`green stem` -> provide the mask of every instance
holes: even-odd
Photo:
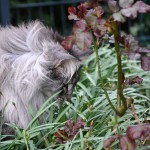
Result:
[[[117,22],[114,22],[113,26],[114,28],[113,32],[115,41],[115,49],[117,57],[118,72],[118,76],[117,91],[118,103],[118,107],[123,106],[124,106],[125,111],[127,108],[126,100],[123,94],[122,81],[122,68],[121,59],[120,48],[119,43],[117,39],[118,35],[119,35],[118,30],[118,26]]]
[[[98,48],[95,43],[94,47],[95,46],[94,50],[95,48],[96,58],[96,59],[98,67],[98,75],[100,82],[102,88],[106,97],[106,98],[108,101],[111,107],[117,115],[118,113],[118,112],[114,106],[113,105],[110,99],[106,89],[104,85],[102,80],[101,71],[100,58],[98,54]]]

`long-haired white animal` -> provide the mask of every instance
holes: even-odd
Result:
[[[32,118],[28,110],[29,104],[31,104],[36,113],[45,100],[56,92],[64,88],[63,92],[59,98],[69,98],[72,92],[73,87],[77,80],[77,76],[80,63],[79,59],[69,53],[60,45],[61,37],[56,33],[46,27],[39,21],[37,21],[30,23],[21,25],[17,27],[10,26],[5,28],[0,28],[0,90],[2,94],[0,97],[0,112],[6,106],[4,113],[4,118],[5,122],[14,123],[25,129]]]

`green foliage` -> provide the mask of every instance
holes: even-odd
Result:
[[[103,141],[116,132],[116,130],[121,134],[125,133],[126,129],[130,125],[138,124],[137,123],[132,114],[128,109],[127,113],[122,117],[116,117],[107,100],[103,91],[99,85],[99,81],[97,73],[95,54],[92,54],[86,61],[81,72],[81,76],[80,80],[75,88],[73,96],[70,102],[65,102],[60,108],[58,112],[56,109],[56,104],[51,98],[45,102],[39,111],[35,116],[33,120],[30,128],[26,130],[22,130],[14,125],[11,127],[15,129],[17,134],[14,140],[4,140],[4,137],[10,137],[6,135],[2,135],[2,141],[0,145],[0,150],[28,150],[26,149],[35,150],[47,150],[45,149],[60,150],[64,149],[67,150],[79,150],[88,148],[94,150],[101,150],[103,146]],[[143,72],[138,61],[128,60],[125,56],[122,61],[123,69],[127,78],[137,75],[143,78],[143,82],[140,86],[134,85],[129,86],[123,93],[128,97],[132,97],[134,101],[136,113],[140,121],[150,120],[149,115],[150,117],[150,83],[149,79],[150,77],[150,73],[146,72]],[[115,56],[114,50],[108,45],[99,48],[99,56],[101,57],[101,61],[105,63],[102,64],[102,75],[108,89],[108,93],[112,101],[113,105],[116,105],[116,100],[117,96],[116,91],[116,81],[117,71],[116,67],[117,63]],[[59,129],[62,130],[67,120],[71,119],[76,122],[80,117],[86,123],[84,129],[81,129],[78,134],[74,137],[72,141],[69,141],[65,144],[60,144],[56,143],[54,135]],[[40,126],[36,118],[39,116],[47,110],[51,114],[46,123]],[[114,150],[120,149],[117,140],[113,145]]]

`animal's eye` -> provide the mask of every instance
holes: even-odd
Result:
[[[62,77],[61,72],[57,69],[53,69],[52,72],[51,77],[56,80],[60,80]]]

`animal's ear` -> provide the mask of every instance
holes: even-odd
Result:
[[[82,61],[86,59],[87,57],[93,53],[94,52],[90,49],[85,50],[83,51],[79,49],[76,45],[73,45],[72,49],[68,51],[70,52],[70,54],[77,58],[77,59]]]

